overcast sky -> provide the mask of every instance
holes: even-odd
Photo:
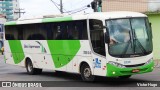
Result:
[[[25,13],[26,12],[24,16],[23,14],[23,18],[25,16],[38,16],[50,14],[60,14],[59,10],[57,9],[51,1],[52,0],[20,0],[20,8],[21,8],[25,9]],[[80,8],[86,5],[92,3],[90,2],[94,0],[63,0],[64,9],[67,11],[73,10],[79,8]],[[85,11],[87,13],[94,11],[90,8],[86,10]],[[55,2],[59,4],[60,0],[54,0]],[[80,13],[84,13],[85,12],[83,11]]]

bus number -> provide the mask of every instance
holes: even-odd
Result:
[[[91,51],[83,51],[83,54],[91,54]]]

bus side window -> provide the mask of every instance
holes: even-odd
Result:
[[[55,40],[62,40],[63,38],[63,33],[62,29],[63,31],[62,26],[61,24],[57,24],[55,28],[56,30],[54,31],[57,31],[53,34],[56,34],[53,36],[57,36],[55,38]]]
[[[53,34],[54,34],[53,30],[54,24],[50,23],[49,24],[45,24],[44,29],[48,30],[47,31],[47,40],[53,40]]]
[[[15,28],[15,26],[6,26],[5,31],[5,36],[6,40],[16,40],[16,36],[17,36]]]
[[[16,26],[16,30],[18,34],[18,40],[23,40],[23,25],[19,26]]]
[[[75,21],[73,22],[69,22],[67,27],[67,31],[68,37],[67,35],[68,40],[78,40],[79,38],[78,37],[79,33],[77,29],[76,30],[76,26]]]
[[[15,40],[14,36],[10,34],[6,34],[5,36],[6,40]]]
[[[79,32],[79,39],[82,40],[88,40],[87,29],[87,21],[85,20],[80,20],[82,21],[77,21],[76,26],[76,28]]]
[[[98,20],[95,20],[91,19],[90,21],[89,19],[90,30],[90,34],[92,47],[94,52],[101,55],[105,56],[105,45],[104,38],[103,25],[102,21]]]
[[[26,28],[25,26],[26,39],[29,40],[46,40],[47,38],[47,31],[48,30],[44,29],[44,24],[32,24],[28,25]]]

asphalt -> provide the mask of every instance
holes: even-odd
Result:
[[[111,78],[103,77],[97,77],[95,82],[85,83],[87,82],[82,82],[80,75],[68,73],[62,72],[57,73],[53,71],[47,70],[43,70],[43,73],[40,75],[29,75],[26,73],[26,69],[21,67],[16,66],[7,64],[4,63],[4,59],[2,55],[0,57],[0,81],[37,81],[41,82],[46,81],[50,81],[52,84],[55,83],[54,87],[46,88],[29,88],[30,90],[33,89],[37,89],[42,90],[40,89],[47,90],[51,90],[49,89],[56,90],[76,90],[85,90],[83,89],[92,90],[131,90],[151,90],[151,89],[155,90],[159,90],[160,88],[160,87],[139,87],[138,88],[137,83],[142,82],[146,82],[157,83],[157,81],[160,85],[160,68],[156,66],[156,67],[153,72],[144,74],[135,75],[128,79]],[[12,90],[17,90],[17,88],[12,88]],[[6,90],[11,88],[5,88]],[[28,88],[24,88],[22,89],[26,89],[28,90]],[[0,88],[1,89],[3,89],[5,89],[4,88]]]

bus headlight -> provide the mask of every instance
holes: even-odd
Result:
[[[152,63],[153,58],[149,59],[145,64],[145,65],[150,63],[151,61]]]
[[[125,66],[119,63],[110,61],[109,64],[116,66],[120,68],[125,68]]]

